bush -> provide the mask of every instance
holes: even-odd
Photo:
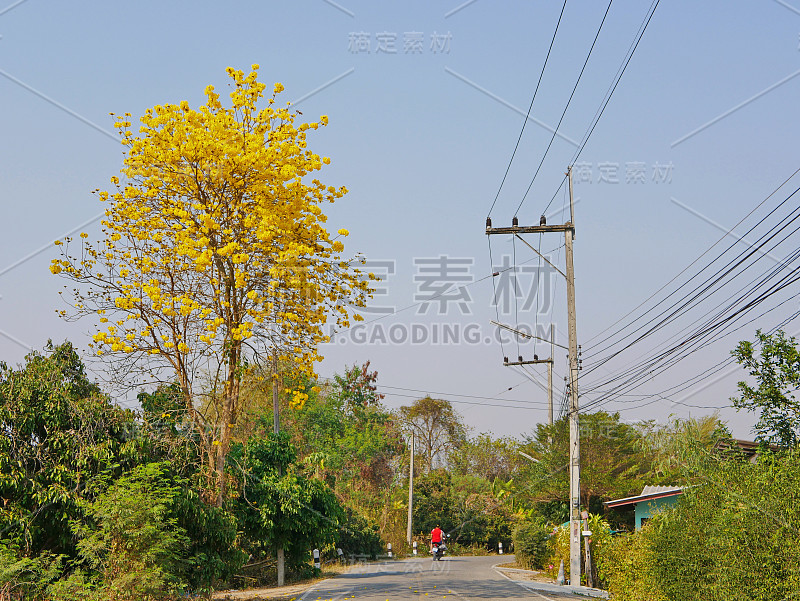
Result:
[[[167,479],[167,463],[154,463],[139,466],[119,479],[88,508],[88,512],[96,522],[96,527],[89,527],[84,524],[74,524],[81,539],[78,544],[79,552],[86,562],[103,575],[105,598],[140,601],[172,598],[181,592],[185,563],[182,555],[189,542],[184,530],[178,526],[176,518],[170,516],[170,508],[179,490]]]
[[[569,528],[567,523],[555,528],[552,533],[548,541],[548,551],[549,559],[545,571],[551,578],[556,579],[561,561],[564,561],[564,576],[567,581],[569,579],[570,557]]]
[[[551,578],[556,579],[562,560],[565,568],[564,576],[566,580],[570,580],[570,551],[569,528],[568,524],[562,524],[553,531],[547,543],[549,556],[545,570]],[[589,514],[588,527],[592,534],[589,539],[591,546],[593,563],[596,568],[599,561],[606,553],[606,549],[612,540],[609,524],[597,514]],[[586,568],[584,559],[587,537],[581,536],[582,583],[586,584],[585,574]],[[597,581],[593,584],[597,588]]]
[[[188,540],[185,555],[186,560],[184,578],[189,591],[197,593],[210,591],[221,583],[228,582],[247,560],[247,555],[237,544],[237,519],[230,511],[207,504],[201,499],[196,489],[182,481],[183,485],[174,500],[171,514],[177,518],[177,526],[185,530]]]
[[[614,601],[666,601],[666,597],[662,594],[654,576],[652,568],[655,560],[655,555],[652,549],[652,541],[649,535],[652,525],[647,525],[641,532],[610,538],[597,558],[598,574]]]
[[[684,601],[765,601],[794,598],[800,589],[800,543],[796,534],[800,527],[800,450],[762,457],[756,465],[744,460],[706,458],[696,462],[694,473],[703,483],[686,491],[675,506],[654,516],[642,530],[627,537],[613,541],[603,553],[600,562],[601,574],[614,598],[626,601],[677,599]]]
[[[383,550],[383,543],[380,537],[377,525],[369,523],[367,519],[360,515],[350,508],[346,508],[343,522],[339,528],[338,540],[337,544],[346,557],[355,556],[367,556],[374,560]]]
[[[540,521],[529,521],[518,525],[513,534],[514,549],[517,563],[525,569],[545,569],[550,553],[548,543],[553,529]]]
[[[800,528],[800,451],[763,456],[756,465],[744,460],[708,460],[700,465],[704,483],[685,492],[674,510],[662,514],[649,532],[655,555],[652,570],[667,597],[684,599],[764,601],[793,598],[800,589],[800,543],[796,534]]]

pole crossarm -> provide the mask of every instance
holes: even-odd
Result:
[[[553,359],[551,358],[549,359],[541,359],[524,361],[508,362],[504,362],[504,366],[516,366],[534,364],[549,364],[553,363]]]
[[[527,226],[493,227],[486,227],[486,235],[505,234],[543,233],[555,233],[564,232],[569,230],[574,231],[574,227],[571,222],[561,225]]]
[[[545,339],[528,333],[517,330],[505,324],[503,324],[494,320],[490,320],[490,323],[498,327],[508,330],[526,338],[535,339],[545,342],[550,342],[554,345],[564,349],[569,350],[567,346],[564,346],[554,342],[554,341]]]

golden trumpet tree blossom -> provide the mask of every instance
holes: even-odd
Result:
[[[206,87],[206,103],[194,110],[186,101],[147,109],[136,132],[129,113],[115,119],[126,151],[120,178],[112,177],[113,191],[95,191],[108,206],[103,222],[103,240],[92,245],[82,233],[76,255],[70,254],[70,238],[59,242],[62,257],[53,261],[50,270],[74,281],[74,315],[94,314],[99,321],[93,344],[99,354],[122,360],[126,366],[177,377],[189,413],[201,434],[209,468],[216,478],[215,495],[221,504],[224,487],[224,463],[240,404],[240,383],[248,364],[262,357],[280,357],[302,371],[311,371],[319,357],[316,345],[327,340],[324,326],[347,327],[359,316],[350,310],[365,304],[373,274],[363,274],[342,256],[345,229],[331,235],[326,229],[322,205],[340,199],[348,190],[325,185],[311,175],[331,161],[307,149],[307,134],[328,123],[326,115],[312,123],[296,123],[297,113],[275,102],[284,86],[275,84],[271,97],[264,99],[265,84],[257,81],[257,64],[248,75],[230,68],[230,106],[224,106],[213,86]],[[220,400],[220,423],[206,423],[197,409],[205,392]]]

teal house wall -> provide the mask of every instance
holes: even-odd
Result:
[[[674,505],[680,496],[676,495],[675,496],[665,497],[647,501],[643,501],[635,504],[635,529],[638,530],[642,527],[643,520],[648,520],[657,512]]]
[[[635,515],[635,530],[641,529],[642,525],[656,513],[674,505],[683,492],[683,488],[678,486],[645,486],[640,495],[604,502],[609,509],[627,510],[634,509]]]

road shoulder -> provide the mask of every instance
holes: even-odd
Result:
[[[492,566],[495,571],[506,578],[513,581],[527,589],[560,596],[569,595],[583,596],[583,597],[608,599],[608,591],[581,586],[561,585],[556,583],[541,572],[516,568],[506,567],[510,564],[499,563]]]

